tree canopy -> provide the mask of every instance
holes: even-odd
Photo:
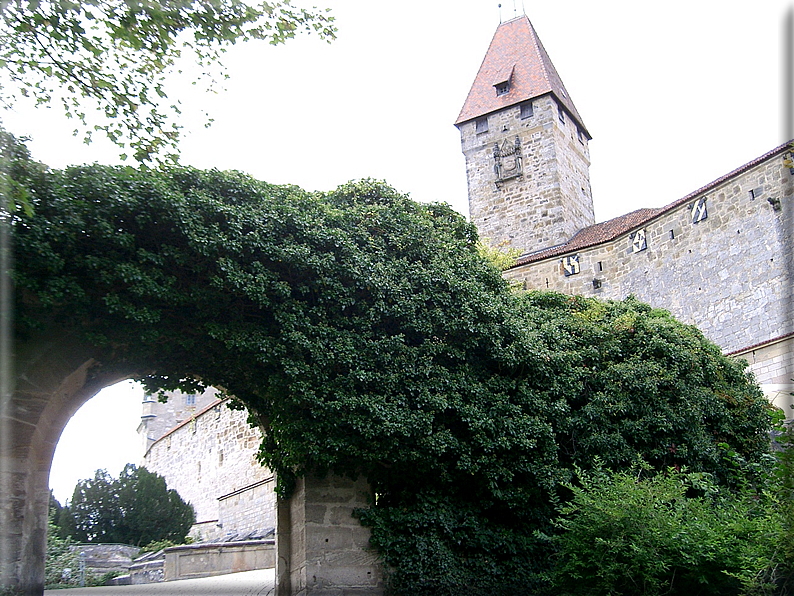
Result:
[[[168,489],[164,478],[147,470],[143,467],[139,468],[132,464],[127,464],[117,479],[113,478],[104,470],[97,470],[94,479],[79,480],[67,509],[70,519],[69,536],[80,542],[108,542],[142,546],[155,541],[169,540],[178,543],[183,542],[196,518],[193,507],[182,500],[175,490]]]
[[[7,81],[0,86],[0,102],[12,106],[21,96],[35,98],[36,104],[61,103],[67,117],[76,120],[88,142],[94,132],[100,131],[108,137],[139,162],[173,158],[179,137],[180,102],[169,97],[168,78],[179,75],[185,64],[180,58],[196,62],[198,74],[190,74],[213,88],[226,75],[221,56],[232,44],[249,40],[264,40],[274,45],[284,43],[301,31],[312,32],[329,41],[335,37],[333,18],[325,10],[297,8],[288,0],[255,3],[238,0],[82,0],[20,0],[0,3],[0,75]]]
[[[657,469],[675,466],[712,474],[722,484],[738,483],[738,473],[723,457],[727,449],[750,462],[762,461],[768,449],[766,401],[741,364],[727,358],[696,329],[631,298],[617,302],[512,290],[478,248],[476,229],[444,204],[418,204],[380,182],[359,181],[326,193],[309,193],[293,186],[273,186],[238,173],[177,168],[155,172],[93,165],[54,171],[29,166],[23,171],[36,216],[18,212],[13,219],[17,267],[15,274],[18,342],[42,330],[68,330],[94,346],[101,367],[121,367],[153,389],[192,389],[196,378],[232,393],[265,431],[260,458],[278,474],[279,490],[286,493],[296,475],[328,473],[366,476],[378,498],[361,515],[392,574],[393,587],[411,595],[465,589],[472,593],[514,593],[541,577],[548,555],[536,532],[549,529],[561,485],[571,479],[575,465],[587,469],[598,457],[608,468],[623,469],[641,458]]]

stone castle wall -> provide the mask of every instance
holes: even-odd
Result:
[[[523,103],[532,105],[532,115],[522,118],[521,104],[487,115],[488,131],[477,133],[477,121],[473,120],[460,125],[461,141],[466,163],[471,221],[477,225],[481,237],[489,238],[493,246],[517,248],[529,252],[564,242],[582,228],[595,222],[589,180],[589,153],[587,136],[566,111],[561,112],[555,99],[549,94]],[[522,175],[496,183],[494,147],[506,143],[513,145],[518,135],[521,143]]]
[[[790,337],[733,353],[733,356],[746,359],[758,382],[771,402],[778,407],[782,408],[789,418],[794,417],[794,363],[794,337]]]
[[[794,332],[792,272],[794,222],[792,218],[794,176],[783,164],[783,151],[778,151],[758,163],[707,187],[615,239],[573,252],[560,253],[548,258],[513,268],[506,272],[506,278],[522,283],[527,289],[552,289],[566,293],[620,299],[632,294],[642,301],[668,310],[681,321],[697,326],[726,352],[747,352],[748,348],[757,347],[750,364],[765,385],[791,384],[794,373],[791,358],[791,342],[782,341]],[[566,276],[562,260],[569,256],[578,256],[579,273]],[[694,224],[693,206],[701,205],[704,199],[707,216]],[[780,345],[767,358],[760,347],[777,340]],[[646,248],[635,250],[636,233],[644,231]]]
[[[138,431],[142,444],[142,454],[146,453],[153,443],[179,424],[193,416],[211,403],[218,399],[218,390],[209,386],[203,394],[189,394],[178,391],[167,392],[168,399],[164,403],[159,401],[157,396],[145,394],[144,398],[141,419]]]
[[[261,440],[261,432],[247,424],[247,411],[230,409],[225,402],[216,400],[155,442],[144,456],[144,467],[166,478],[167,484],[195,507],[197,518],[192,535],[203,540],[222,540],[234,537],[242,538],[250,534],[261,535],[276,524],[274,483],[273,474],[255,459]]]

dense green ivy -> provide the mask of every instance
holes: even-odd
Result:
[[[288,491],[293,478],[307,472],[365,475],[377,498],[361,515],[390,570],[393,589],[411,594],[518,593],[517,586],[529,587],[546,564],[544,547],[534,532],[548,530],[559,485],[570,480],[574,464],[588,469],[596,456],[613,469],[630,465],[640,456],[657,468],[680,465],[713,473],[722,483],[735,481],[721,454],[721,443],[749,461],[757,461],[768,447],[765,402],[740,365],[723,357],[698,331],[632,299],[607,303],[555,294],[524,294],[513,291],[478,249],[476,229],[445,205],[416,203],[381,183],[363,180],[327,193],[308,193],[296,187],[268,185],[238,173],[176,169],[157,172],[86,165],[61,171],[36,171],[27,178],[35,214],[14,213],[18,340],[41,331],[65,330],[94,345],[102,367],[120,367],[155,388],[174,388],[195,377],[235,394],[265,431],[261,459],[279,474],[280,491]]]

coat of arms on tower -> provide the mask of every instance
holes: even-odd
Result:
[[[517,136],[512,144],[507,138],[501,144],[495,143],[493,151],[494,153],[494,169],[496,176],[496,181],[497,185],[507,180],[521,176],[523,174],[521,144],[520,138]]]

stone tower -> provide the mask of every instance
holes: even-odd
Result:
[[[470,215],[480,234],[497,247],[514,248],[530,253],[566,242],[579,230],[595,223],[589,176],[589,133],[528,18],[522,15],[499,25],[456,122],[461,134],[462,148],[466,161]]]

